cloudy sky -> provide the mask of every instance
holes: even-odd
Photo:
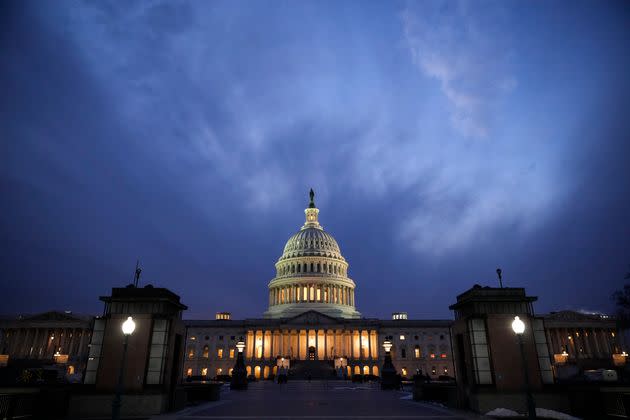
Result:
[[[137,257],[144,269],[141,281],[174,290],[190,308],[187,318],[210,318],[218,310],[232,311],[236,318],[260,316],[267,306],[267,286],[286,241],[302,225],[310,187],[315,189],[321,224],[337,238],[357,286],[356,302],[364,316],[386,317],[393,311],[407,311],[412,318],[450,318],[448,305],[472,284],[497,285],[495,268],[503,268],[505,285],[526,287],[529,294],[540,296],[535,308],[539,312],[569,308],[612,312],[611,295],[630,268],[630,9],[627,2],[305,1],[69,1],[3,1],[0,13],[0,252],[1,313],[18,313],[56,309],[100,313],[99,296],[132,282]]]

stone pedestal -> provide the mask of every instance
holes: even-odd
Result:
[[[128,340],[128,347],[122,385],[123,392],[121,413],[123,417],[128,414],[124,410],[131,405],[124,403],[133,401],[136,407],[144,407],[143,398],[152,401],[148,403],[147,414],[153,414],[175,408],[175,389],[179,384],[181,376],[185,330],[181,312],[188,308],[180,302],[180,297],[166,289],[149,286],[139,288],[131,286],[124,288],[114,288],[111,295],[99,298],[105,303],[104,315],[95,319],[84,383],[93,384],[97,393],[102,395],[93,402],[83,401],[93,411],[105,412],[106,410],[96,410],[92,404],[102,404],[104,394],[114,394],[123,360],[123,347],[124,337],[121,327],[124,321],[131,315],[136,325],[135,330]],[[134,394],[130,400],[129,394]]]
[[[489,394],[496,397],[496,407],[512,408],[507,406],[503,395],[521,394],[523,403],[513,409],[521,410],[525,400],[525,386],[524,365],[526,366],[532,392],[540,392],[545,383],[553,383],[550,354],[547,346],[543,320],[534,316],[532,304],[537,298],[526,295],[524,288],[500,288],[482,287],[477,285],[457,297],[457,302],[449,307],[455,311],[455,321],[452,328],[452,336],[460,407],[476,409],[493,405],[487,401]],[[522,335],[524,360],[521,358],[519,340],[510,326],[516,315],[525,323],[525,331]],[[479,401],[483,394],[484,404]]]

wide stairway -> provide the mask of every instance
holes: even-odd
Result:
[[[309,375],[311,379],[335,379],[334,361],[330,360],[297,360],[291,361],[291,365],[289,377],[291,379],[308,379]]]

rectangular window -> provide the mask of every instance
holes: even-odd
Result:
[[[234,358],[235,351],[232,347],[229,352],[229,356],[231,359]]]
[[[547,384],[551,384],[554,382],[550,356],[545,333],[543,321],[542,319],[532,319],[534,337],[538,356],[539,366],[543,383]]]
[[[316,295],[316,300],[319,301],[321,300],[321,289],[318,288],[316,292],[317,292]]]
[[[415,358],[419,358],[421,357],[421,353],[419,348],[415,348]]]
[[[405,340],[405,335],[400,335],[399,339],[400,337],[400,340]]]
[[[473,372],[476,383],[481,385],[493,383],[490,366],[488,346],[486,336],[486,327],[484,319],[470,319],[468,325],[468,330],[470,341],[472,345],[473,367]]]
[[[219,348],[217,352],[217,356],[220,360],[223,356],[223,349],[221,348]]]

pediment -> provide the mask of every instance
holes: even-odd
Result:
[[[550,320],[573,321],[583,321],[598,320],[602,319],[599,316],[591,314],[585,314],[580,312],[568,310],[565,310],[551,313],[544,318]]]
[[[314,310],[310,310],[300,314],[286,320],[285,324],[295,325],[299,324],[316,325],[324,325],[339,324],[340,320],[336,318],[329,316]]]
[[[56,311],[51,311],[22,318],[23,320],[34,321],[78,321],[81,319],[69,314]]]

